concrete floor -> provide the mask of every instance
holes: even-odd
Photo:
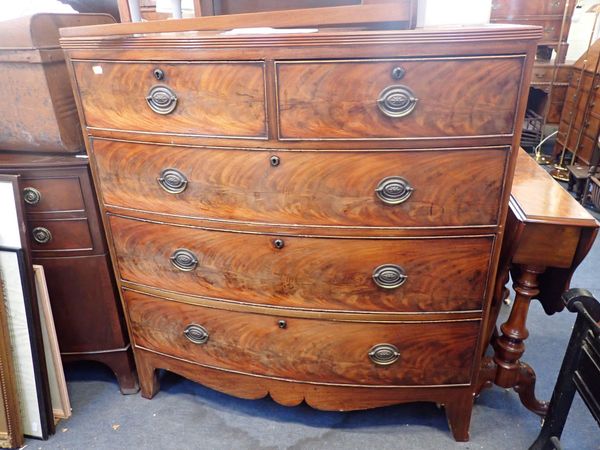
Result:
[[[27,440],[27,448],[55,449],[327,449],[527,449],[540,431],[540,419],[521,406],[516,393],[495,387],[482,393],[475,406],[471,426],[471,440],[467,443],[455,443],[447,428],[444,412],[432,404],[409,404],[350,413],[320,412],[303,405],[292,408],[283,407],[268,399],[255,401],[241,400],[213,391],[169,373],[163,373],[161,392],[152,400],[144,400],[140,395],[124,396],[119,394],[114,377],[101,365],[78,363],[65,367],[73,410],[73,418],[59,422],[56,434],[47,441]],[[547,317],[539,304],[533,301],[528,324],[531,335],[527,342],[527,350],[523,359],[532,365],[538,374],[538,397],[549,400],[574,320],[574,314],[565,312]],[[563,436],[564,448],[576,450],[600,449],[600,431],[580,399],[576,397]],[[572,286],[589,288],[600,299],[600,239],[576,273]]]

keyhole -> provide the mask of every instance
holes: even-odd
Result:
[[[277,156],[274,155],[270,157],[270,162],[271,166],[275,167],[279,166],[280,162],[280,158]]]
[[[283,240],[281,239],[275,239],[273,242],[274,247],[277,249],[282,249],[284,246],[285,245]]]
[[[284,320],[279,320],[278,323],[279,328],[281,329],[285,329],[287,326],[287,322]]]
[[[164,73],[162,69],[156,68],[153,72],[154,77],[158,80],[163,80],[164,78]]]

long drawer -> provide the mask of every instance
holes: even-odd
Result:
[[[524,55],[511,56],[404,59],[373,61],[352,60],[344,61],[281,61],[276,63],[279,138],[286,140],[389,139],[440,138],[468,136],[509,135],[513,133]]]
[[[89,127],[160,133],[257,138],[266,138],[266,119],[264,67],[262,62],[238,62],[234,63],[198,62],[177,63],[173,62],[139,63],[102,61],[74,61],[74,67],[86,122]]]
[[[274,316],[228,311],[169,301],[125,290],[124,294],[135,345],[141,347],[210,367],[256,375],[319,383],[379,385],[433,385],[469,383],[479,328],[479,320],[425,323],[391,323],[345,322],[300,318],[287,318],[283,310],[281,316]]]
[[[387,239],[280,237],[268,235],[206,230],[182,226],[153,223],[116,216],[109,216],[120,275],[123,280],[185,294],[194,294],[240,302],[320,310],[375,311],[403,311],[410,312],[429,311],[480,310],[485,294],[493,237]]]
[[[462,150],[396,152],[392,151],[347,152],[339,151],[269,151],[227,150],[175,147],[95,140],[93,146],[105,205],[189,217],[272,224],[370,227],[427,227],[493,225],[497,223],[508,148],[502,147]]]

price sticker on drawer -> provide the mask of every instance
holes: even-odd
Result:
[[[101,75],[103,74],[103,70],[101,65],[94,65],[93,67],[92,65],[92,70],[95,75]]]

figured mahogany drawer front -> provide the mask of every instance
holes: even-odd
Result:
[[[508,149],[500,147],[474,150],[414,151],[399,152],[387,151],[352,152],[298,151],[283,152],[200,149],[124,143],[96,140],[93,145],[106,205],[190,217],[263,223],[335,226],[386,227],[431,227],[496,224]]]
[[[493,0],[492,5],[492,18],[496,19],[511,19],[517,16],[546,15],[558,15],[562,16],[567,0]]]
[[[85,211],[85,206],[80,181],[77,176],[66,178],[38,178],[24,179],[21,183],[23,197],[27,212],[32,213],[45,212],[66,212]]]
[[[120,274],[123,280],[186,294],[193,294],[250,303],[324,310],[379,311],[433,311],[480,310],[484,295],[493,237],[410,239],[313,238],[290,236],[279,237],[268,235],[205,230],[181,226],[153,223],[113,216],[109,216]]]
[[[160,62],[152,63],[133,63],[98,61],[74,61],[74,67],[87,126],[98,128],[194,135],[262,138],[266,137],[264,64],[252,62],[230,63],[189,62],[183,63]]]
[[[294,380],[328,383],[378,385],[429,385],[469,383],[471,370],[479,329],[479,321],[423,323],[389,323],[347,322],[285,317],[285,309],[280,316],[274,316],[228,311],[169,301],[151,297],[136,292],[124,291],[135,345],[207,366],[248,373]]]
[[[77,219],[59,219],[37,220],[32,219],[28,221],[28,229],[32,251],[35,252],[58,251],[85,251],[93,249],[93,243],[87,218],[79,218]]]
[[[400,139],[500,135],[511,135],[513,131],[524,56],[497,56],[385,60],[381,61],[328,61],[278,62],[276,66],[280,138],[293,140],[306,139]]]

